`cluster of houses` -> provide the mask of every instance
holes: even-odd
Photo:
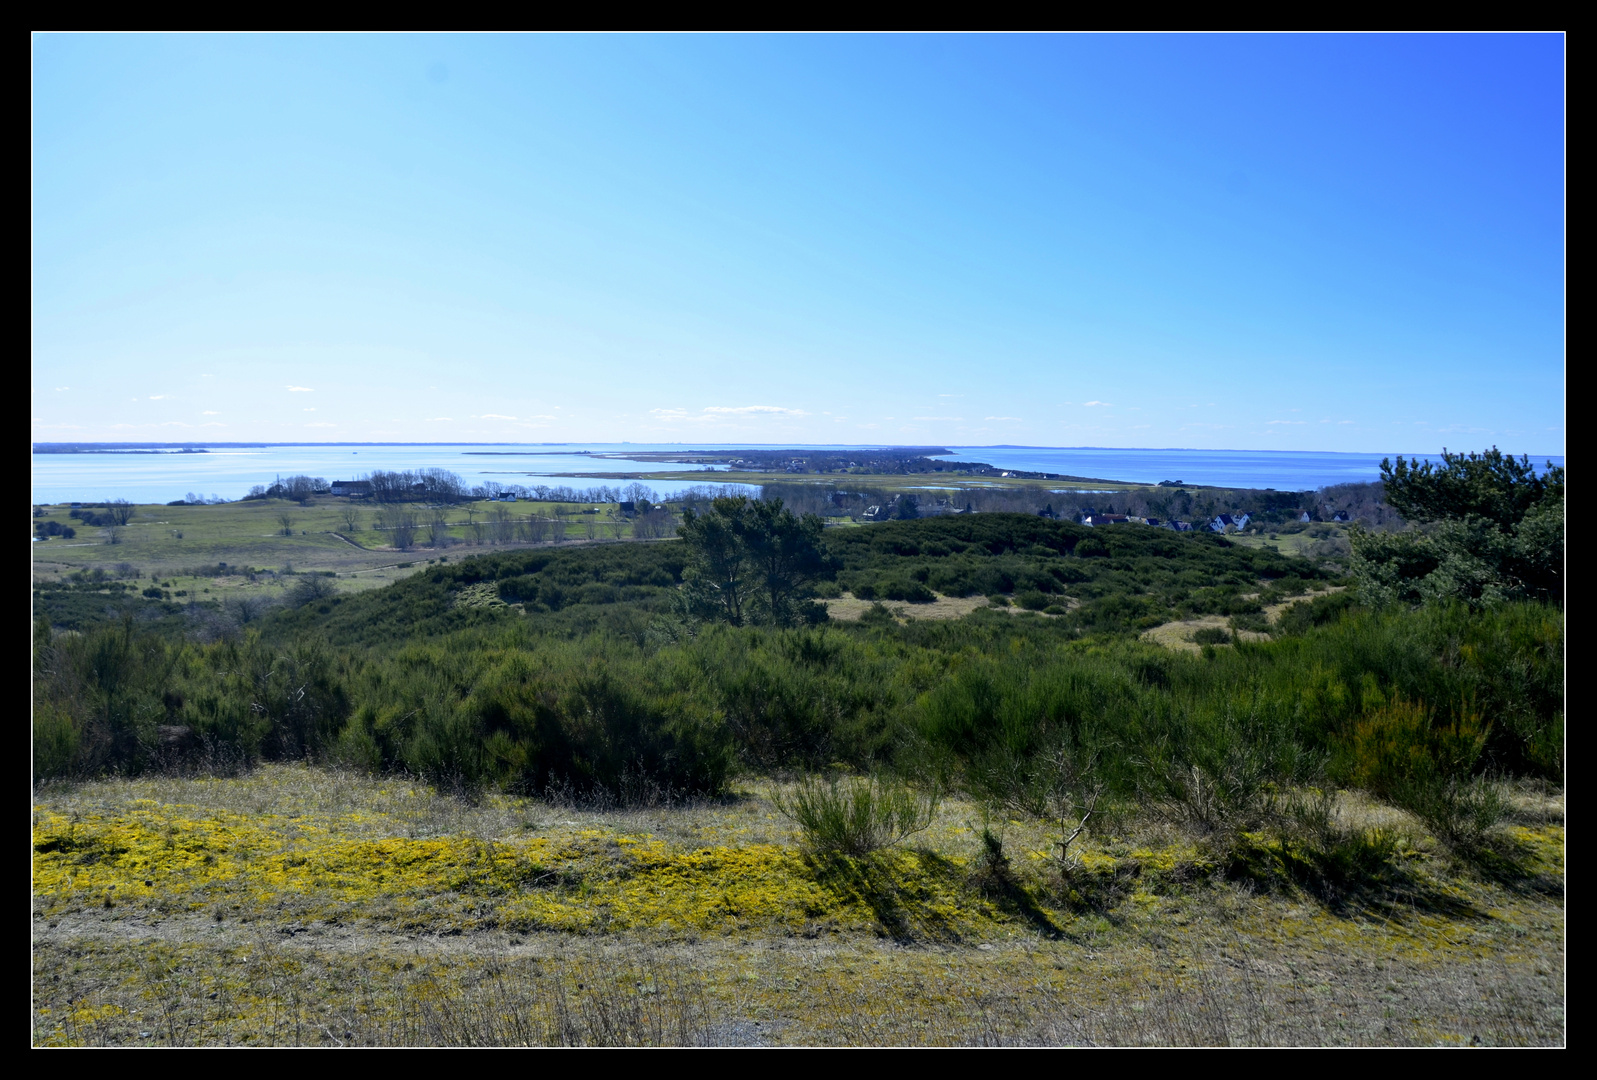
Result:
[[[916,517],[933,517],[976,513],[972,504],[968,503],[961,508],[949,498],[941,498],[932,502],[920,503],[916,506]],[[859,520],[863,522],[885,521],[896,516],[896,505],[902,496],[897,494],[887,504],[869,506],[859,516]],[[842,501],[834,497],[834,501],[841,505]]]
[[[1223,533],[1230,529],[1239,531],[1246,528],[1251,516],[1246,512],[1239,515],[1220,514],[1209,521],[1195,524],[1191,522],[1151,517],[1136,517],[1120,514],[1097,513],[1088,511],[1077,518],[1080,523],[1092,527],[1114,524],[1135,523],[1182,532],[1190,532],[1205,528],[1218,533]]]
[[[1180,532],[1187,532],[1205,528],[1218,533],[1223,533],[1230,529],[1239,531],[1245,529],[1252,517],[1246,512],[1236,515],[1222,513],[1206,522],[1195,523],[1151,517],[1136,517],[1119,514],[1102,514],[1089,510],[1076,517],[1081,524],[1093,526],[1121,523],[1137,523],[1170,529]],[[1351,520],[1348,512],[1326,507],[1324,511],[1325,519],[1333,522],[1346,523]],[[1299,523],[1310,523],[1316,519],[1308,509],[1293,512]],[[1050,510],[1044,510],[1040,516],[1054,516]]]

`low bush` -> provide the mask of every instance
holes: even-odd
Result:
[[[926,585],[914,580],[891,580],[881,588],[881,595],[888,599],[913,603],[930,603],[935,601],[936,596]]]
[[[1245,631],[1259,633],[1269,633],[1270,625],[1267,618],[1261,613],[1247,613],[1233,616],[1229,621],[1230,628],[1234,631]]]
[[[1325,892],[1337,893],[1383,878],[1390,870],[1398,849],[1398,835],[1390,829],[1376,828],[1369,829],[1347,828],[1336,819],[1334,794],[1326,789],[1300,793],[1285,808],[1281,849],[1289,868],[1301,879]]]
[[[895,844],[930,827],[939,803],[936,790],[918,790],[903,782],[875,777],[825,781],[812,777],[801,782],[791,794],[776,797],[777,807],[801,828],[806,846],[815,854],[861,856]]]
[[[1473,848],[1480,844],[1488,832],[1506,817],[1510,809],[1497,782],[1485,778],[1426,778],[1399,785],[1387,796],[1395,804],[1415,815],[1438,838],[1457,848]]]

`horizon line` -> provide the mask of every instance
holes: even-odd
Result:
[[[930,449],[934,444],[760,442],[746,441],[715,443],[603,441],[579,442],[570,440],[537,442],[493,441],[297,441],[275,442],[255,440],[244,441],[139,442],[103,440],[30,441],[30,451],[41,447],[66,446],[172,449],[187,448],[267,448],[271,447],[400,446],[436,447],[451,446],[667,446],[689,448],[815,448],[838,447],[869,449]],[[1077,445],[1072,446],[1037,444],[966,444],[940,443],[950,451],[991,449],[1266,454],[1316,454],[1350,456],[1372,456],[1378,453],[1388,456],[1417,457],[1439,456],[1442,451],[1357,451],[1174,447],[1128,447]],[[1565,454],[1531,453],[1522,450],[1520,457],[1563,458]]]

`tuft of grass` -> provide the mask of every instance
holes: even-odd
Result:
[[[806,847],[817,854],[866,855],[925,831],[935,818],[940,799],[934,790],[918,790],[902,782],[879,777],[823,780],[812,777],[801,782],[791,793],[777,796],[776,806],[800,827]]]
[[[1445,779],[1426,778],[1395,786],[1390,795],[1393,802],[1418,817],[1434,835],[1455,848],[1468,849],[1478,847],[1490,832],[1508,816],[1511,809],[1500,784],[1487,778]]]

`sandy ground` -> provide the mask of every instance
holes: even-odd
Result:
[[[1204,628],[1229,629],[1230,621],[1226,616],[1211,615],[1165,623],[1141,634],[1142,640],[1177,651],[1199,653],[1203,647],[1193,641],[1193,634]],[[1326,590],[1265,607],[1264,614],[1270,625],[1277,623],[1285,611],[1294,604],[1343,590],[1344,586],[1334,586]],[[1269,640],[1269,634],[1243,630],[1236,635],[1245,641]]]
[[[841,621],[856,621],[878,603],[900,620],[914,619],[941,620],[959,619],[979,609],[999,610],[1012,615],[1019,615],[1025,610],[1014,606],[994,608],[986,597],[949,597],[937,593],[934,603],[912,603],[888,600],[880,601],[865,601],[846,593],[841,599],[824,600],[831,618]],[[1059,599],[1068,609],[1079,606],[1080,601],[1066,598]],[[1036,611],[1042,618],[1053,618],[1057,616]]]

